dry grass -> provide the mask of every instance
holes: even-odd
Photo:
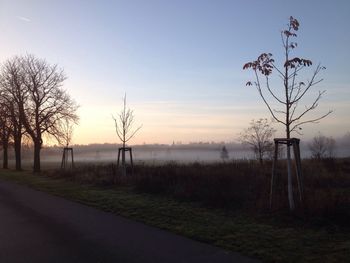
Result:
[[[113,164],[81,165],[74,170],[54,170],[49,172],[50,176],[59,177],[64,177],[69,180],[84,184],[91,184],[99,186],[120,185],[125,185],[133,187],[135,191],[146,193],[166,196],[182,201],[194,201],[211,208],[218,208],[232,211],[241,210],[257,214],[268,210],[271,172],[271,163],[267,162],[262,166],[254,161],[233,161],[225,163],[215,163],[207,164],[199,163],[187,164],[169,163],[161,165],[154,165],[140,164],[135,167],[132,176],[129,168],[129,176],[121,177]],[[350,218],[350,159],[331,159],[322,161],[308,160],[302,161],[305,190],[305,201],[304,205],[298,204],[296,214],[305,217],[320,217],[326,220],[332,220],[341,224]],[[277,173],[278,178],[274,203],[274,211],[283,211],[288,209],[285,165],[281,163]],[[294,179],[295,199],[298,200],[297,186]]]

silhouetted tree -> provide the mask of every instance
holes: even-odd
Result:
[[[322,79],[317,79],[318,74],[324,69],[319,63],[308,81],[298,81],[298,75],[301,70],[312,65],[312,61],[304,58],[295,57],[291,57],[291,52],[297,47],[297,43],[291,40],[297,36],[296,32],[299,30],[299,21],[291,16],[286,29],[281,32],[281,36],[283,45],[283,62],[282,67],[278,67],[275,63],[272,53],[263,53],[255,60],[244,65],[242,69],[252,69],[255,77],[255,81],[248,81],[246,85],[254,85],[257,89],[260,95],[272,116],[278,122],[285,126],[286,132],[286,138],[290,139],[291,132],[295,131],[300,134],[301,125],[308,123],[314,123],[322,119],[331,113],[331,110],[320,116],[304,120],[303,118],[311,111],[317,108],[318,103],[325,91],[320,91],[311,104],[301,108],[299,106],[304,96],[311,88],[322,81]],[[293,210],[295,206],[294,204],[292,183],[291,166],[291,152],[290,145],[287,145],[287,160],[288,182],[288,196],[290,209]],[[272,88],[270,81],[270,76],[275,70],[283,83],[281,93]],[[278,104],[282,105],[282,109],[276,110],[268,99],[268,95]],[[265,85],[266,89],[262,89]]]
[[[58,138],[62,137],[61,124],[62,120],[70,120],[75,122],[79,119],[76,113],[78,107],[62,87],[63,83],[66,78],[64,72],[55,65],[50,65],[43,59],[39,59],[32,55],[27,55],[21,58],[21,64],[20,64],[23,83],[28,94],[28,100],[26,104],[20,107],[20,113],[26,131],[33,141],[34,147],[34,172],[40,172],[40,152],[42,147],[44,134]]]
[[[229,159],[229,155],[228,151],[225,146],[223,146],[221,151],[220,154],[221,159],[225,162],[225,161]]]
[[[14,145],[16,165],[16,170],[21,170],[21,153],[22,137],[25,133],[25,130],[23,126],[23,120],[20,114],[20,108],[23,108],[27,101],[28,93],[24,85],[22,80],[21,63],[21,58],[17,56],[13,58],[6,61],[3,66],[1,71],[0,80],[0,87],[3,92],[3,100],[6,106],[10,119],[12,126],[12,134]]]
[[[312,157],[318,160],[321,160],[327,158],[334,158],[334,153],[336,144],[334,139],[331,137],[327,137],[323,135],[319,134],[320,135],[315,136],[312,141],[309,145],[309,148],[311,152]]]
[[[61,169],[72,168],[74,168],[74,158],[73,147],[69,147],[72,141],[73,133],[73,128],[75,123],[70,120],[70,119],[65,118],[60,122],[60,126],[59,129],[61,132],[61,136],[57,138],[60,145],[63,146],[62,158],[61,165]],[[70,163],[69,165],[69,161],[70,159]]]
[[[261,118],[258,120],[254,120],[254,119],[250,122],[250,126],[241,133],[239,138],[242,143],[247,145],[251,148],[260,164],[262,164],[264,157],[273,151],[273,145],[272,138],[276,130],[272,127],[270,122],[266,119]]]
[[[118,137],[122,143],[122,148],[125,149],[127,142],[131,140],[141,128],[143,126],[142,125],[135,129],[134,128],[134,115],[133,110],[127,108],[126,103],[126,95],[124,95],[123,101],[123,105],[122,109],[118,115],[117,113],[117,117],[112,116],[113,119],[115,123],[115,127],[116,131]],[[122,150],[122,164],[123,174],[125,175],[126,171],[125,156],[125,150]]]
[[[342,137],[341,141],[343,142],[341,143],[345,145],[343,146],[348,146],[349,148],[350,144],[350,132],[346,132],[346,134]]]
[[[64,118],[60,123],[59,125],[59,129],[61,133],[61,135],[57,138],[60,145],[64,147],[68,147],[71,144],[73,136],[74,126],[76,124],[76,120],[74,123],[71,119]]]

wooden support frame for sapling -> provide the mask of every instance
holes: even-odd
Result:
[[[73,148],[69,147],[64,147],[63,150],[63,152],[61,164],[61,169],[72,168],[74,168],[74,157]],[[70,154],[71,158],[70,159],[69,156]],[[68,161],[71,159],[71,162]]]
[[[292,146],[293,148],[294,157],[295,165],[295,169],[298,187],[299,193],[299,198],[301,205],[303,204],[304,200],[304,186],[301,166],[300,147],[300,139],[296,138],[289,138],[291,139],[283,138],[275,138],[274,141],[274,155],[273,160],[271,180],[270,197],[270,209],[274,208],[273,207],[274,190],[276,183],[276,168],[278,160],[279,152],[279,145],[283,145]]]
[[[118,149],[118,154],[117,165],[117,169],[119,169],[120,161],[120,157],[124,155],[125,157],[125,153],[128,152],[129,152],[130,161],[131,167],[131,175],[133,175],[134,167],[132,151],[132,148],[130,147],[122,147]]]
[[[65,169],[69,168],[72,169],[75,167],[74,162],[74,153],[73,148],[69,146],[72,140],[73,134],[73,130],[74,123],[73,123],[68,119],[63,119],[60,125],[60,129],[61,135],[59,139],[59,144],[64,145],[61,164],[61,169]]]

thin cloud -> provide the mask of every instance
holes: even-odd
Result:
[[[17,19],[27,22],[31,22],[32,21],[28,18],[21,16],[16,16]]]

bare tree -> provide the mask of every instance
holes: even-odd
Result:
[[[313,158],[320,160],[327,158],[334,158],[335,146],[336,145],[335,140],[331,137],[327,137],[323,135],[319,134],[320,135],[315,136],[312,141],[309,145],[309,148],[311,152]]]
[[[33,141],[34,147],[34,172],[40,172],[40,153],[43,142],[43,135],[52,136],[59,139],[62,135],[62,131],[60,129],[62,120],[70,120],[74,122],[78,121],[78,117],[76,111],[78,107],[62,87],[64,81],[66,77],[62,69],[59,69],[57,65],[50,65],[44,59],[39,59],[32,55],[27,55],[21,58],[20,63],[22,77],[21,79],[28,94],[28,100],[25,105],[20,107],[20,113],[26,131]]]
[[[229,159],[229,154],[227,149],[226,146],[223,146],[220,153],[220,157],[223,161],[224,162]]]
[[[113,120],[114,118],[116,132],[118,137],[122,143],[122,167],[125,175],[125,149],[127,142],[129,142],[136,134],[142,127],[142,125],[134,129],[134,115],[133,110],[127,108],[126,103],[126,95],[124,95],[123,102],[123,107],[119,114],[117,114],[117,117],[112,116]]]
[[[301,70],[312,65],[312,61],[304,58],[295,57],[291,57],[291,52],[297,47],[297,43],[293,41],[299,28],[299,21],[291,16],[286,29],[281,32],[281,38],[283,45],[283,62],[282,67],[278,67],[275,63],[272,53],[263,53],[255,60],[244,65],[242,69],[252,69],[255,77],[255,81],[248,81],[246,85],[254,85],[257,89],[260,95],[272,116],[277,122],[282,124],[286,130],[286,138],[290,139],[291,132],[295,132],[300,133],[301,125],[308,123],[315,123],[329,115],[332,111],[326,113],[316,117],[312,117],[308,119],[304,119],[305,116],[315,109],[316,109],[321,98],[325,91],[320,91],[312,103],[303,107],[298,107],[301,103],[306,93],[314,86],[323,80],[318,78],[318,74],[325,68],[319,64],[316,67],[309,80],[305,81],[299,81],[298,76]],[[288,194],[289,204],[291,210],[295,208],[293,194],[291,168],[291,151],[289,143],[287,147]],[[283,88],[281,93],[276,92],[270,83],[270,77],[274,70],[283,82]],[[276,104],[278,104],[283,108],[275,109],[269,98],[273,99]]]
[[[25,135],[25,130],[23,126],[23,121],[21,117],[19,109],[25,105],[27,101],[28,94],[22,81],[21,64],[21,58],[16,56],[14,58],[7,60],[4,64],[2,68],[0,79],[0,84],[3,94],[2,98],[7,108],[8,114],[9,114],[12,126],[12,134],[14,145],[16,165],[16,170],[21,170],[21,154],[22,136]]]
[[[345,134],[341,139],[341,143],[342,141],[343,146],[349,147],[350,149],[350,133],[349,131],[345,133]]]
[[[59,129],[61,132],[61,136],[57,138],[60,145],[64,147],[68,147],[71,144],[73,136],[74,126],[76,123],[74,122],[70,119],[65,118],[59,122]]]
[[[254,120],[254,119],[250,122],[250,126],[241,133],[239,139],[242,143],[247,145],[251,148],[260,164],[262,164],[264,157],[273,151],[273,145],[272,138],[276,130],[272,127],[270,122],[266,119],[261,118],[258,120]]]
[[[69,147],[72,141],[74,124],[76,124],[69,119],[65,118],[60,122],[59,128],[61,132],[61,137],[57,138],[58,142],[63,148],[61,165],[61,169],[72,168],[74,168],[74,158],[73,147]],[[70,162],[69,164],[69,160],[70,158]]]

